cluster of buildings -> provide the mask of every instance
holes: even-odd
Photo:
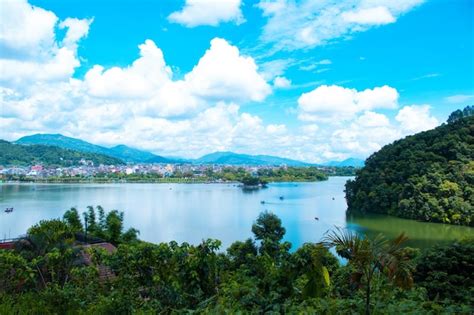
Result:
[[[179,173],[183,176],[190,176],[197,177],[204,176],[209,172],[220,172],[223,168],[229,166],[215,165],[176,164],[145,164],[111,165],[104,165],[94,166],[93,163],[82,163],[78,166],[64,167],[47,167],[40,165],[25,166],[5,167],[0,166],[0,179],[12,176],[23,176],[35,178],[40,178],[70,176],[77,176],[90,177],[102,174],[123,174],[127,175],[138,174],[158,174],[164,177],[169,177]],[[242,166],[248,173],[255,173],[260,169],[269,167]]]

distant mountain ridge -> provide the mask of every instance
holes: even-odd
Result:
[[[355,167],[359,168],[364,166],[365,165],[365,161],[361,159],[355,158],[349,158],[342,161],[331,161],[323,164],[324,166],[339,167]]]
[[[87,161],[92,161],[96,165],[104,164],[105,165],[120,165],[125,163],[122,160],[106,155],[98,153],[86,152],[53,146],[40,144],[24,145],[16,144],[8,142],[9,141],[0,140],[0,165],[5,166],[25,166],[37,164],[41,164],[47,166],[76,166],[81,165]]]
[[[125,162],[138,163],[174,163],[175,161],[149,152],[129,147],[125,145],[119,145],[109,148],[93,144],[82,140],[61,135],[62,134],[36,134],[23,137],[14,142],[17,144],[27,145],[38,144],[47,145],[84,152],[93,153],[97,153],[117,158]]]
[[[313,164],[304,162],[290,159],[267,155],[257,155],[239,154],[232,152],[216,152],[209,154],[205,155],[193,161],[194,163],[199,164],[209,164],[232,165],[277,165],[300,166],[304,166],[315,165]]]
[[[58,134],[36,134],[28,136],[24,136],[13,143],[24,145],[33,145],[37,144],[53,146],[83,152],[100,154],[119,159],[127,163],[165,163],[176,164],[183,163],[206,164],[227,165],[276,166],[282,165],[295,166],[321,166],[344,167],[348,166],[361,167],[364,165],[364,161],[359,159],[351,158],[339,162],[333,161],[322,164],[315,164],[291,159],[268,155],[258,155],[242,154],[231,152],[216,152],[208,154],[196,159],[190,159],[160,156],[147,151],[137,149],[121,144],[110,148],[94,144],[78,139]]]

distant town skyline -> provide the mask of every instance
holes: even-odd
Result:
[[[193,0],[175,1],[125,0],[116,2],[84,0],[3,0],[0,4],[0,138],[10,141],[36,133],[57,133],[105,146],[123,144],[160,155],[194,158],[216,151],[230,151],[249,154],[266,154],[315,163],[350,158],[365,158],[382,146],[402,137],[435,127],[444,122],[452,111],[474,103],[474,2],[467,0],[389,0],[299,1]]]

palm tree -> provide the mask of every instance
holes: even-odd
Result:
[[[384,236],[380,234],[373,239],[363,237],[356,233],[346,229],[336,228],[336,230],[330,231],[324,239],[323,244],[330,248],[335,247],[339,255],[347,259],[354,270],[352,276],[352,280],[359,286],[365,285],[365,313],[370,315],[370,303],[372,283],[375,276],[380,275],[385,275],[389,281],[403,288],[409,288],[413,285],[412,273],[414,266],[407,252],[402,244],[406,242],[408,238],[403,233],[392,240],[387,240]]]

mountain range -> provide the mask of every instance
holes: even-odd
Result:
[[[211,164],[226,165],[267,165],[310,166],[315,164],[269,155],[256,155],[240,154],[232,152],[216,152],[205,155],[197,159],[186,159],[160,156],[147,151],[141,150],[124,145],[119,145],[111,147],[106,147],[97,145],[78,139],[69,137],[59,134],[36,134],[20,138],[14,143],[24,145],[33,145],[37,144],[55,146],[62,148],[84,152],[101,154],[116,158],[128,163],[169,163],[173,164],[178,163]],[[340,162],[332,161],[321,165],[324,166],[332,166],[337,167],[348,166],[359,167],[363,166],[364,161],[359,159],[351,158]]]
[[[14,143],[18,144],[27,145],[38,144],[54,146],[84,152],[93,153],[97,153],[117,158],[125,162],[136,163],[174,163],[175,160],[156,155],[152,153],[129,147],[125,145],[119,145],[109,148],[97,145],[78,139],[64,136],[60,134],[36,134],[34,135],[26,136],[19,139]]]

